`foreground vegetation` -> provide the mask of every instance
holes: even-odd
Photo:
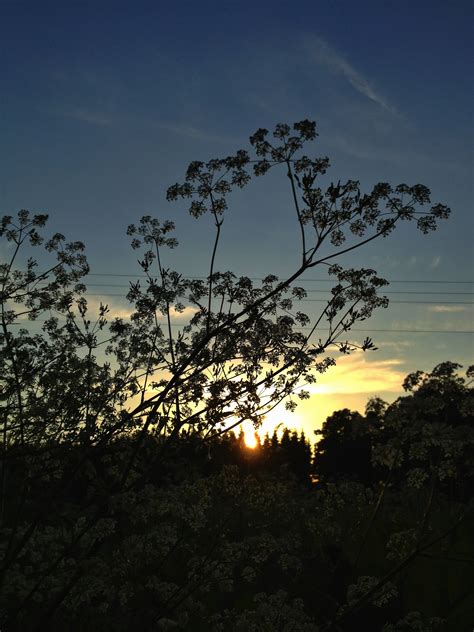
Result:
[[[428,375],[413,374],[404,383],[411,393],[387,407],[381,400],[369,401],[365,416],[345,410],[335,412],[325,423],[313,455],[306,437],[285,431],[281,437],[268,437],[254,450],[247,449],[242,438],[229,434],[207,443],[194,433],[146,443],[131,473],[128,488],[114,493],[121,468],[133,449],[133,440],[122,440],[94,450],[67,443],[43,445],[39,454],[10,453],[5,475],[9,482],[4,508],[3,550],[7,563],[1,603],[4,630],[168,630],[346,630],[401,631],[468,630],[472,618],[473,530],[474,444],[472,389],[456,373],[457,365],[445,362]],[[49,515],[39,525],[34,519],[46,506]]]

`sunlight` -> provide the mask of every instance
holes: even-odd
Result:
[[[246,447],[252,450],[256,448],[258,444],[257,439],[255,435],[255,431],[251,430],[252,431],[244,431],[244,439]]]
[[[304,428],[304,418],[298,412],[290,413],[286,411],[283,404],[280,404],[267,414],[263,420],[261,425],[256,431],[251,421],[245,420],[240,427],[244,434],[244,441],[246,447],[253,450],[258,446],[258,437],[262,443],[264,438],[267,433],[270,437],[275,430],[280,433],[285,426],[291,429],[295,429],[299,432]]]
[[[279,431],[286,427],[290,429],[295,429],[299,432],[304,424],[304,420],[299,409],[294,412],[290,412],[285,409],[284,403],[281,403],[273,409],[273,410],[266,414],[261,427],[259,430],[259,436],[263,437],[267,433],[271,436],[275,430]]]

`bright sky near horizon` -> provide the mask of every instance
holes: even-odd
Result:
[[[450,359],[466,366],[473,362],[473,343],[472,332],[473,228],[473,145],[472,42],[473,4],[469,1],[324,1],[200,2],[52,1],[0,0],[0,214],[13,214],[21,208],[50,214],[49,228],[86,244],[92,275],[87,279],[92,302],[103,298],[116,313],[124,310],[128,278],[140,272],[124,231],[144,214],[175,220],[180,247],[170,255],[168,264],[188,276],[207,274],[213,229],[207,215],[197,221],[187,215],[184,204],[165,202],[166,187],[181,179],[189,162],[224,156],[248,145],[248,136],[260,127],[307,118],[317,120],[319,136],[308,152],[332,159],[329,180],[358,179],[367,191],[378,181],[422,183],[432,189],[432,200],[450,205],[452,218],[430,236],[404,229],[345,258],[344,264],[372,267],[394,283],[386,290],[392,305],[358,327],[359,337],[372,336],[379,351],[339,358],[338,366],[322,376],[309,403],[304,401],[292,416],[279,409],[268,419],[268,429],[280,422],[310,431],[334,410],[343,407],[362,410],[368,397],[378,396],[392,401],[400,393],[403,376],[416,369],[431,370],[437,363]],[[288,274],[299,263],[298,235],[284,171],[257,181],[232,197],[216,267],[253,277]],[[306,312],[315,314],[326,294],[325,274],[314,270],[302,284],[309,290]]]

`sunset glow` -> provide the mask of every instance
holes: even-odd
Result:
[[[245,433],[244,431],[244,439],[246,447],[252,450],[256,448],[258,444],[257,439],[256,435],[255,437],[255,432],[250,431],[246,431]]]

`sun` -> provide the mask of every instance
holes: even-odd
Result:
[[[252,449],[252,450],[256,448],[258,444],[257,439],[255,435],[255,431],[253,429],[250,431],[244,431],[244,436],[245,446],[250,449]]]

